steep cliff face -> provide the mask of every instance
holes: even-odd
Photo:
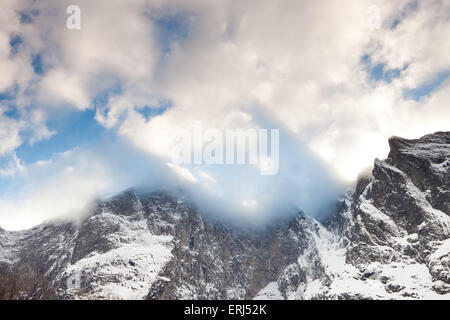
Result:
[[[3,270],[0,277],[4,280],[0,286],[3,298],[60,298],[64,299],[83,298],[106,299],[112,298],[129,299],[237,299],[251,298],[277,276],[288,265],[295,261],[308,245],[312,234],[320,227],[318,223],[302,215],[290,221],[284,221],[262,230],[237,230],[204,218],[191,206],[180,199],[166,194],[158,193],[137,196],[134,192],[128,191],[98,205],[93,214],[78,227],[69,223],[47,224],[28,231],[13,233],[2,232]],[[301,274],[296,283],[303,281]]]
[[[310,258],[324,257],[319,262],[326,270],[325,274],[317,274],[313,267],[306,282],[297,287],[290,287],[286,295],[292,298],[336,298],[340,299],[359,298],[450,298],[450,213],[448,205],[450,199],[449,190],[450,132],[438,132],[414,141],[395,137],[389,140],[391,150],[386,161],[375,160],[371,176],[360,177],[354,193],[348,196],[345,202],[345,207],[336,217],[331,225],[332,236],[317,238],[319,245],[313,246],[309,255],[299,257],[307,270],[310,265]],[[333,260],[329,262],[330,256],[334,256]]]
[[[360,178],[353,193],[347,196],[340,210],[324,225],[302,214],[290,220],[279,221],[262,230],[239,230],[204,217],[184,198],[163,193],[139,194],[129,191],[97,204],[91,215],[78,225],[70,223],[48,223],[26,231],[8,232],[0,229],[0,299],[40,299],[47,298],[70,299],[286,299],[307,299],[450,298],[450,184],[449,180],[450,152],[450,132],[439,132],[414,141],[394,137],[389,141],[391,150],[386,160],[376,160],[371,175]]]

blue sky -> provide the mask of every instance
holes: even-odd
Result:
[[[142,177],[129,167],[142,167],[151,158],[157,169],[154,178],[167,169],[164,164],[174,146],[168,135],[179,129],[188,129],[196,121],[216,129],[262,127],[257,115],[266,114],[272,126],[282,128],[293,137],[283,150],[295,150],[293,143],[297,138],[302,152],[286,156],[295,163],[315,158],[339,180],[352,182],[359,172],[387,154],[387,139],[393,134],[413,138],[434,131],[447,129],[450,122],[449,95],[450,59],[445,45],[450,31],[449,7],[445,2],[379,1],[381,30],[367,28],[367,8],[374,4],[368,0],[351,0],[343,11],[341,1],[319,2],[294,1],[276,5],[270,2],[230,0],[225,2],[181,1],[154,2],[138,1],[133,7],[120,0],[77,1],[82,13],[81,30],[66,29],[68,1],[45,1],[17,0],[6,2],[0,16],[5,21],[0,31],[0,212],[8,212],[8,218],[0,215],[0,225],[7,221],[23,222],[39,207],[40,217],[52,216],[56,207],[52,200],[61,198],[72,209],[94,194],[112,192]],[[195,178],[195,189],[224,194],[237,203],[253,203],[253,199],[241,199],[230,186],[242,184],[240,178],[252,176],[207,168],[183,168]],[[244,194],[270,197],[274,188],[286,189],[288,180],[303,185],[319,167],[284,170],[283,175],[269,184],[257,179],[246,178]],[[300,198],[308,198],[307,192],[298,191]],[[274,199],[267,207],[280,205]],[[127,156],[138,159],[127,164]],[[42,165],[35,164],[41,160],[51,160]],[[32,208],[23,204],[37,202]],[[150,165],[146,175],[152,176]],[[310,189],[321,188],[320,183]]]
[[[51,131],[56,133],[49,138],[32,144],[24,144],[17,149],[17,156],[24,161],[26,165],[41,160],[48,160],[52,157],[54,153],[60,153],[77,147],[88,148],[103,139],[107,139],[109,132],[95,120],[95,110],[87,110],[82,112],[79,111],[73,112],[62,118],[58,118],[48,122],[47,124]]]
[[[406,70],[408,67],[406,64],[403,68],[388,69],[386,63],[380,62],[374,63],[370,55],[365,55],[361,57],[361,61],[368,74],[369,79],[374,82],[379,81],[383,81],[389,83],[391,83],[393,79],[398,78],[401,76],[402,71]]]
[[[444,70],[434,75],[430,80],[426,81],[418,87],[411,89],[405,89],[404,93],[404,97],[407,99],[411,98],[415,100],[415,101],[419,101],[427,97],[431,96],[433,92],[441,88],[445,81],[449,79],[450,75],[450,70]]]
[[[50,160],[55,153],[59,153],[74,149],[76,147],[89,148],[106,139],[113,140],[115,135],[114,131],[104,128],[95,118],[97,109],[106,106],[111,97],[120,94],[122,89],[120,85],[108,89],[98,94],[92,99],[90,109],[83,111],[60,112],[56,110],[56,116],[50,116],[46,124],[50,131],[54,133],[50,138],[33,143],[23,143],[16,151],[17,156],[27,165],[42,160]],[[161,50],[161,60],[160,64],[164,64],[164,58],[170,55],[172,43],[186,40],[189,35],[189,15],[183,12],[169,13],[163,12],[148,15],[157,29],[157,40]],[[172,107],[172,101],[162,98],[157,105],[140,106],[135,109],[148,121],[153,117],[161,114]],[[16,119],[20,117],[14,102],[14,90],[8,90],[0,93],[0,102],[7,102],[9,106],[8,110],[3,113],[7,116]],[[31,63],[34,73],[39,76],[45,76],[41,53],[34,53],[31,57]],[[10,38],[11,54],[15,55],[23,44],[23,40],[18,34],[12,34]],[[39,15],[39,10],[33,10],[28,13],[20,12],[20,19],[22,24],[29,24],[33,22],[33,18]]]
[[[54,133],[50,138],[34,143],[23,143],[16,151],[18,157],[27,165],[37,161],[50,159],[54,154],[70,150],[76,147],[88,148],[104,139],[113,139],[115,134],[103,126],[95,119],[96,107],[101,107],[106,105],[110,96],[120,93],[120,89],[114,88],[106,91],[94,98],[92,102],[93,108],[83,111],[73,111],[58,117],[50,119],[47,123],[48,128]],[[369,56],[362,56],[362,62],[366,69],[370,80],[375,82],[382,81],[389,83],[394,79],[400,77],[403,70],[407,70],[407,65],[401,69],[386,69],[386,64],[382,63],[373,64]],[[450,76],[450,71],[443,71],[435,76],[432,80],[412,89],[405,89],[404,94],[405,99],[413,99],[417,101],[430,96]],[[181,18],[180,24],[176,23],[179,16],[163,19],[157,23],[162,25],[160,39],[163,43],[164,50],[168,50],[169,39],[183,39],[187,37],[187,31],[180,27],[185,23],[185,17]],[[162,114],[172,106],[172,102],[168,100],[161,100],[159,104],[135,108],[148,121],[153,117]],[[19,116],[13,102],[11,102],[12,96],[7,93],[1,93],[0,101],[9,101],[11,106],[5,113],[8,117],[17,118]],[[33,66],[36,73],[43,74],[43,69],[39,59],[40,55],[36,55],[33,59]]]

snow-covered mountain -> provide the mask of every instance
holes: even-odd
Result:
[[[69,299],[378,299],[399,299],[422,298],[450,299],[450,132],[438,132],[413,141],[395,137],[389,140],[391,150],[386,160],[376,160],[371,174],[360,177],[354,191],[349,194],[327,221],[321,223],[301,213],[289,220],[281,220],[261,230],[237,229],[203,216],[183,197],[166,193],[138,194],[130,190],[97,204],[91,215],[78,225],[67,222],[47,223],[26,231],[10,232],[0,229],[0,299],[42,299],[46,298]]]

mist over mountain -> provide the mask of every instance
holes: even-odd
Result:
[[[450,1],[394,0],[335,0],[319,1],[203,0],[0,0],[0,299],[449,299],[449,204],[450,42]]]
[[[389,140],[390,152],[385,160],[376,159],[371,174],[361,176],[354,190],[321,222],[300,212],[259,229],[236,228],[200,213],[188,196],[178,192],[140,192],[129,190],[97,203],[88,216],[78,225],[62,221],[43,224],[26,231],[6,231],[0,228],[0,295],[1,299],[41,299],[46,298],[69,299],[397,299],[450,298],[450,195],[450,132],[437,132],[415,140],[393,137]]]
[[[205,214],[230,223],[261,227],[273,220],[293,216],[300,210],[313,217],[326,214],[329,207],[334,205],[337,198],[345,193],[345,184],[332,174],[331,168],[318,158],[304,143],[297,141],[294,135],[284,128],[281,132],[279,140],[279,158],[280,166],[276,175],[262,175],[258,166],[247,164],[208,165],[208,164],[176,166],[171,165],[166,158],[148,155],[119,139],[101,141],[88,149],[77,149],[54,155],[48,162],[39,162],[16,174],[15,181],[5,192],[0,201],[0,208],[3,213],[0,220],[2,226],[10,230],[18,230],[31,227],[48,220],[64,216],[68,219],[76,220],[88,214],[86,208],[90,208],[96,200],[107,198],[131,187],[141,192],[147,192],[166,190],[170,192],[178,191],[189,197],[198,209]]]
[[[132,5],[119,0],[80,0],[75,4],[70,1],[2,0],[0,24],[0,225],[9,230],[26,229],[62,215],[77,218],[86,214],[94,201],[130,188],[183,189],[202,212],[239,223],[265,224],[282,216],[291,217],[300,209],[313,218],[326,213],[327,209],[364,168],[388,152],[387,138],[395,134],[409,139],[447,128],[450,118],[449,104],[450,66],[446,35],[450,32],[449,5],[446,1],[419,1],[351,0],[343,11],[341,0],[330,0],[326,3],[306,1],[227,1],[134,0]],[[262,177],[257,173],[265,166],[196,166],[174,163],[170,157],[177,144],[173,132],[191,130],[196,123],[219,132],[230,130],[280,130],[280,171],[276,176]]]

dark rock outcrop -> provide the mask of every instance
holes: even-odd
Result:
[[[386,160],[375,160],[371,174],[360,176],[353,193],[348,195],[339,208],[324,225],[302,214],[292,219],[274,223],[263,230],[239,230],[200,215],[194,206],[181,197],[164,193],[138,194],[131,189],[105,201],[98,202],[91,215],[78,225],[67,222],[47,223],[26,231],[10,232],[0,229],[0,299],[143,299],[243,299],[258,298],[321,299],[388,299],[450,297],[450,132],[438,132],[415,140],[408,140],[396,137],[389,140],[391,150]]]

